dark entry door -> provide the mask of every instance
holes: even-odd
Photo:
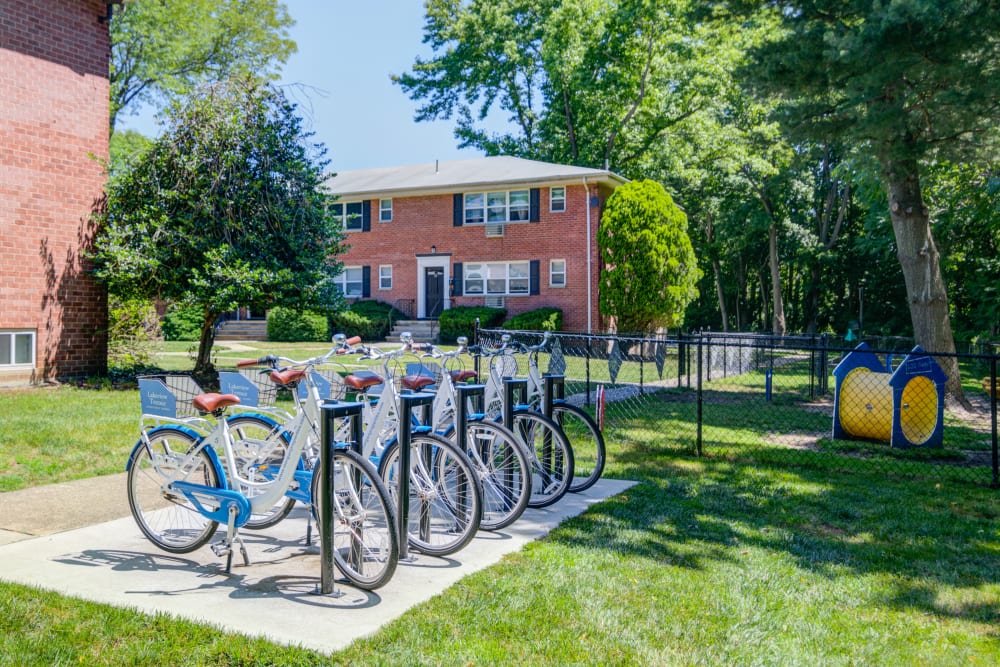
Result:
[[[425,316],[429,318],[437,318],[443,310],[444,300],[444,267],[426,267],[424,279],[425,283]]]

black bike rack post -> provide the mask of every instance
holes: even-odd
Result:
[[[318,473],[322,481],[319,496],[319,507],[320,525],[325,528],[320,531],[321,551],[321,582],[317,594],[331,595],[340,597],[341,593],[335,591],[334,580],[334,546],[331,537],[333,522],[333,502],[335,471],[334,458],[336,426],[337,420],[347,418],[351,420],[350,443],[351,448],[360,453],[362,438],[362,426],[361,421],[362,403],[329,401],[322,405],[321,432],[322,443]]]
[[[399,538],[399,560],[409,559],[408,548],[409,490],[410,451],[412,431],[412,413],[414,408],[432,404],[435,395],[427,393],[415,393],[400,395],[399,436],[399,459],[397,477],[397,530]]]
[[[513,413],[516,400],[515,393],[519,393],[523,402],[527,392],[527,379],[504,378],[504,390],[503,421],[504,425],[509,429],[513,430]]]
[[[565,396],[565,376],[561,374],[543,374],[543,412],[546,417],[552,417],[553,411],[553,404],[558,400],[564,400]]]

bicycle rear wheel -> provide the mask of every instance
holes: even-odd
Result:
[[[410,438],[409,509],[407,520],[408,545],[415,550],[428,555],[443,556],[459,551],[473,538],[479,527],[482,514],[482,488],[473,467],[466,456],[451,442],[433,434],[415,434]],[[395,440],[387,446],[380,462],[380,473],[398,507],[399,441]]]
[[[290,438],[288,433],[281,431],[279,423],[258,415],[241,414],[232,416],[227,420],[233,437],[233,449],[236,456],[236,463],[240,476],[250,481],[259,483],[273,481],[277,476],[288,449]],[[271,508],[262,512],[253,514],[243,527],[256,530],[267,528],[275,525],[284,519],[292,510],[296,502],[294,498],[284,496]],[[250,499],[253,495],[266,491],[266,487],[240,485],[240,491]]]
[[[581,492],[593,486],[601,477],[605,464],[605,443],[602,433],[590,415],[582,409],[570,404],[558,403],[553,406],[552,417],[558,424],[568,439],[572,448],[574,459],[574,476],[569,488],[569,492]]]
[[[174,481],[184,481],[216,488],[220,486],[216,472],[206,451],[198,448],[199,438],[185,430],[168,426],[155,429],[148,433],[149,445],[136,447],[128,468],[127,487],[130,510],[142,533],[160,549],[174,553],[192,552],[210,540],[219,524],[200,513],[185,495],[167,490],[167,485]]]
[[[528,506],[534,508],[546,507],[560,500],[568,490],[573,478],[574,470],[574,455],[569,442],[557,423],[541,414],[528,410],[520,409],[514,411],[513,431],[525,446],[530,458],[532,471],[531,494]]]
[[[334,492],[332,497],[334,525],[329,537],[333,539],[333,552],[337,567],[348,580],[361,589],[373,590],[382,586],[392,578],[398,562],[399,547],[394,506],[391,495],[372,464],[354,451],[346,449],[336,449],[334,453]],[[318,468],[314,471],[311,490],[315,517],[321,531],[318,508],[321,479]]]
[[[528,506],[531,495],[531,469],[528,455],[515,434],[500,424],[484,421],[472,421],[467,424],[466,438],[469,457],[478,474],[483,487],[483,509],[480,527],[485,530],[500,530],[517,520]]]

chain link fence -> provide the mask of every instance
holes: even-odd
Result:
[[[566,398],[602,417],[605,437],[623,466],[642,466],[643,451],[669,449],[683,455],[864,471],[942,481],[955,480],[1000,487],[995,396],[997,356],[992,354],[931,355],[918,350],[889,350],[844,346],[842,340],[821,336],[784,336],[708,333],[663,338],[555,333],[548,353],[538,357],[541,370],[565,376]],[[505,333],[529,346],[541,342],[541,332],[478,329],[477,342],[498,348]],[[962,379],[965,402],[945,400],[944,384],[957,367]]]

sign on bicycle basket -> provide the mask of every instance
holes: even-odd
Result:
[[[161,380],[149,378],[138,378],[141,407],[143,414],[174,418],[177,413],[176,399],[174,395]]]
[[[259,406],[259,391],[257,386],[248,378],[239,372],[219,371],[220,392],[233,394],[239,397],[242,405],[249,406]]]

